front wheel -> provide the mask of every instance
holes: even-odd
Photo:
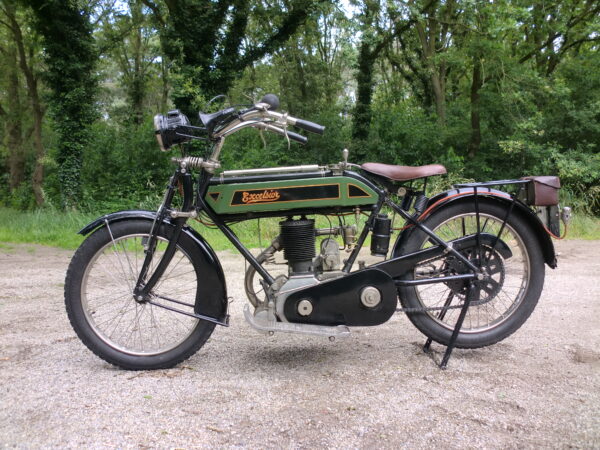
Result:
[[[213,331],[215,324],[188,316],[145,302],[136,302],[133,292],[144,258],[152,222],[141,220],[129,220],[111,224],[96,231],[85,240],[75,254],[68,269],[65,285],[65,303],[70,322],[82,342],[99,357],[112,364],[131,370],[162,369],[171,367],[193,355],[206,341]],[[198,262],[198,249],[188,237],[181,234],[176,251],[164,274],[152,291],[150,297],[153,302],[193,313],[197,300],[198,289],[202,274]],[[152,274],[172,236],[172,227],[163,223],[159,228],[154,256],[148,273]]]
[[[494,344],[514,333],[527,319],[535,308],[543,286],[545,267],[538,239],[527,224],[516,212],[512,213],[502,230],[502,224],[506,215],[506,208],[498,202],[481,199],[480,204],[480,231],[496,236],[501,232],[500,239],[511,252],[501,251],[484,246],[478,252],[476,246],[462,250],[462,254],[489,276],[485,281],[475,281],[478,296],[468,309],[461,329],[456,341],[456,347],[476,348]],[[455,281],[398,288],[400,300],[411,322],[422,332],[436,342],[447,346],[466,296],[467,284],[463,281]],[[447,242],[476,233],[477,227],[475,208],[473,202],[461,202],[442,207],[426,219],[423,224]],[[449,276],[470,273],[463,263],[450,254],[420,264],[403,279],[414,279]],[[425,233],[416,229],[398,250],[397,255],[410,253],[433,245]]]

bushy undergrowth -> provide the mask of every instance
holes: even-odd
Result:
[[[0,242],[13,243],[32,243],[68,249],[76,249],[83,240],[83,236],[76,233],[99,215],[94,213],[71,212],[67,213],[51,210],[20,211],[6,208],[0,208]],[[232,226],[233,230],[248,248],[263,248],[269,245],[271,240],[278,232],[278,218],[260,220],[260,224],[255,220],[240,223]],[[568,239],[584,239],[589,240],[600,239],[600,219],[579,214],[575,214],[567,236]],[[216,250],[235,249],[218,229],[213,229],[194,221],[189,222]],[[322,216],[317,216],[317,227],[326,227],[330,226],[329,220]],[[354,223],[353,217],[349,222]]]

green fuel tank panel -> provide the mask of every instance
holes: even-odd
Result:
[[[288,180],[242,183],[221,184],[210,186],[205,197],[207,203],[219,214],[229,214],[313,208],[361,206],[374,204],[377,200],[377,193],[364,183],[357,179],[341,176],[310,178],[294,180]]]

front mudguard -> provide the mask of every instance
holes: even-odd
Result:
[[[525,204],[519,200],[516,199],[512,214],[519,214],[528,224],[533,229],[542,250],[545,262],[549,267],[553,269],[557,267],[557,261],[554,246],[550,237],[536,214]],[[464,202],[474,202],[474,188],[461,188],[446,191],[436,195],[429,200],[426,210],[428,216],[441,208],[451,203]],[[513,196],[505,192],[493,189],[481,187],[477,189],[477,196],[502,204],[507,210],[513,201]],[[397,238],[393,248],[392,255],[395,257],[400,256],[400,250],[405,242],[409,239],[415,227],[410,227],[403,230]],[[423,217],[419,220],[423,220],[427,217]]]
[[[213,249],[196,230],[186,225],[182,228],[182,234],[184,234],[195,243],[199,251],[193,262],[200,270],[202,274],[202,281],[199,285],[196,300],[196,313],[203,314],[210,312],[210,316],[224,323],[227,321],[227,309],[228,305],[225,276],[219,260]],[[146,220],[151,224],[156,218],[156,212],[141,210],[128,210],[108,214],[96,219],[80,230],[77,234],[86,235],[111,223],[129,220]],[[162,223],[167,226],[174,227],[167,216]],[[199,302],[203,304],[202,311],[198,308]]]

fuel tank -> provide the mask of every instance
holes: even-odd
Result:
[[[369,185],[358,178],[343,175],[337,176],[313,176],[297,178],[293,178],[288,175],[279,177],[269,176],[257,181],[257,177],[237,177],[233,180],[213,178],[206,194],[205,201],[216,213],[229,215],[256,212],[280,211],[311,208],[347,207],[373,205],[377,200],[377,194]]]

